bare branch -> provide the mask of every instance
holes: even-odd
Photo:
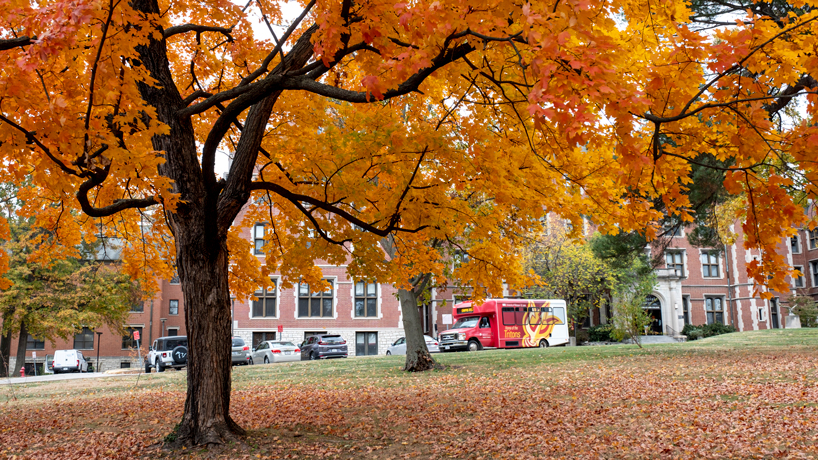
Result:
[[[183,25],[171,26],[163,31],[163,37],[166,39],[176,35],[192,31],[199,33],[206,32],[217,32],[221,33],[227,37],[229,41],[233,42],[233,37],[231,36],[232,28],[228,28],[193,24],[188,23]]]
[[[28,46],[34,43],[37,38],[36,37],[30,38],[26,36],[10,39],[0,39],[0,51],[12,49],[18,47]]]

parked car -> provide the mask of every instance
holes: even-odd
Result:
[[[278,362],[297,361],[301,360],[300,353],[300,348],[291,342],[283,341],[263,341],[252,351],[252,362],[258,361],[265,364]]]
[[[240,364],[247,365],[253,364],[253,360],[250,348],[241,337],[232,337],[232,364],[236,365]]]
[[[186,336],[170,336],[159,338],[153,341],[153,345],[149,347],[149,352],[145,359],[145,372],[149,373],[152,367],[161,372],[168,368],[180,369],[186,367],[188,354],[188,340]]]
[[[80,350],[71,350],[57,350],[54,355],[54,358],[52,362],[52,367],[54,374],[73,372],[88,372],[88,363]]]
[[[406,355],[406,344],[405,337],[401,337],[388,347],[386,351],[386,355]],[[425,335],[424,336],[427,348],[430,353],[436,353],[440,352],[439,344],[437,340],[429,336]]]
[[[334,334],[319,335],[311,336],[300,345],[301,353],[301,360],[311,360],[333,358],[348,358],[348,348],[345,340],[340,335]]]

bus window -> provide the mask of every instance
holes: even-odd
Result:
[[[490,322],[488,317],[482,317],[480,320],[479,328],[490,328]]]
[[[561,322],[561,324],[566,324],[567,322],[565,314],[565,309],[562,307],[556,307],[554,308],[553,309],[553,316],[556,316]]]
[[[515,325],[520,325],[524,324],[524,321],[523,321],[525,313],[526,307],[515,307]]]
[[[503,325],[507,326],[511,326],[515,325],[514,318],[514,307],[502,307],[502,317]]]
[[[528,320],[528,324],[535,325],[539,325],[540,323],[540,308],[538,307],[530,307],[529,310]]]

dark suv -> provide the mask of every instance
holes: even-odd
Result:
[[[311,360],[331,358],[348,358],[348,350],[346,342],[340,335],[335,334],[331,335],[327,334],[325,335],[317,335],[311,336],[301,344],[301,360]]]
[[[188,341],[186,336],[170,336],[156,339],[150,348],[145,360],[145,372],[149,374],[151,367],[156,368],[157,372],[162,372],[167,368],[171,368],[180,369],[187,366]]]

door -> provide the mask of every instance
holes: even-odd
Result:
[[[493,342],[493,336],[492,332],[491,325],[492,320],[488,317],[482,317],[480,320],[477,334],[478,338],[483,346],[490,346],[488,347],[497,346]]]
[[[771,327],[775,329],[780,328],[779,321],[779,311],[778,298],[772,298],[770,305],[770,313]]]

